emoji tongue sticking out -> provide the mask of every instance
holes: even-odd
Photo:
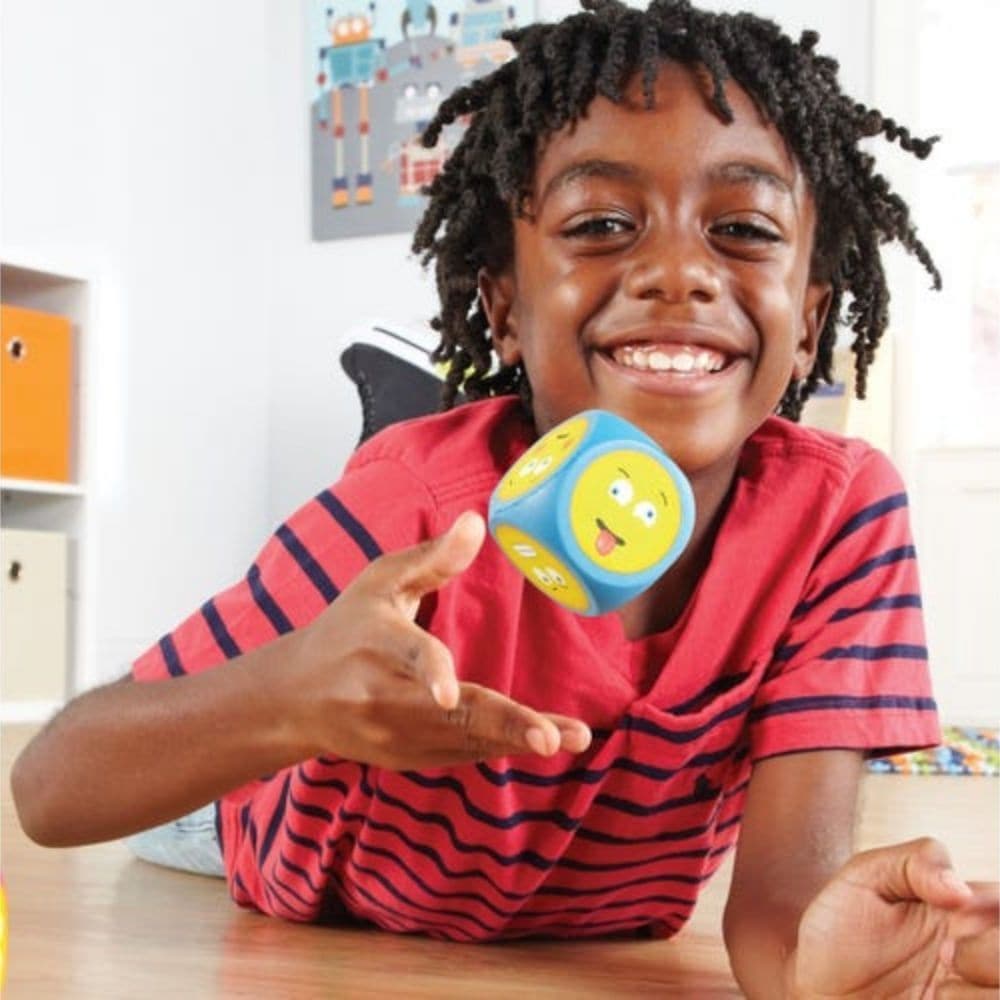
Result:
[[[599,533],[596,540],[595,545],[598,553],[602,556],[606,556],[613,552],[619,541],[612,532],[602,525],[600,525]]]

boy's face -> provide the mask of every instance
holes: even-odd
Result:
[[[749,97],[733,84],[726,90],[736,121],[724,125],[707,106],[704,86],[687,67],[667,63],[658,77],[654,110],[645,110],[638,81],[620,106],[599,96],[574,129],[555,134],[540,151],[532,194],[523,217],[514,221],[514,262],[504,275],[480,275],[480,288],[498,352],[506,365],[522,361],[532,387],[535,420],[540,434],[579,410],[595,407],[611,410],[643,427],[689,474],[730,468],[746,438],[774,411],[792,377],[802,378],[810,371],[829,298],[828,286],[809,282],[815,208],[803,177],[777,130],[764,124]]]

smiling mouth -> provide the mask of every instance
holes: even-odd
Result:
[[[613,349],[610,355],[615,362],[624,367],[645,372],[678,374],[682,376],[699,376],[715,374],[728,366],[732,359],[721,351],[697,345],[661,343],[636,343],[622,345]]]
[[[597,552],[603,556],[607,556],[619,546],[624,546],[627,542],[607,527],[606,523],[600,518],[596,518],[596,524],[599,530],[595,545]]]

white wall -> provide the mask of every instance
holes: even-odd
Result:
[[[273,524],[335,477],[358,437],[358,403],[337,362],[344,331],[376,314],[416,323],[435,312],[432,284],[408,255],[409,235],[313,244],[309,236],[308,83],[315,61],[304,44],[304,0],[173,0],[3,0],[0,49],[2,140],[0,147],[0,240],[4,249],[87,261],[101,277],[101,313],[97,335],[99,403],[95,476],[98,528],[96,622],[98,666],[106,678],[211,593],[240,575]],[[862,98],[868,96],[871,0],[767,0],[719,4],[730,10],[745,6],[777,18],[795,32],[807,25],[821,29],[824,49],[840,57],[846,82]],[[576,7],[561,0],[539,0],[540,15],[551,18]]]
[[[806,28],[817,30],[822,38],[817,50],[838,59],[841,67],[841,81],[848,92],[862,100],[869,99],[871,75],[871,35],[873,0],[696,0],[696,5],[709,10],[728,13],[747,11],[776,21],[793,38]],[[578,12],[579,0],[536,0],[540,19],[553,20]],[[646,0],[625,0],[632,6],[641,8],[647,6]]]
[[[25,253],[34,260],[72,260],[99,277],[99,317],[93,340],[97,384],[86,388],[97,397],[95,465],[89,470],[97,523],[95,621],[99,670],[108,677],[202,598],[238,574],[267,527],[270,307],[273,170],[267,133],[272,103],[266,64],[272,5],[268,0],[178,0],[168,5],[122,0],[5,0],[2,10],[2,148],[2,242],[4,253]]]
[[[271,292],[273,332],[269,356],[271,398],[269,516],[276,523],[334,479],[356,443],[360,429],[360,411],[354,388],[341,371],[338,359],[346,331],[375,316],[387,316],[404,322],[425,323],[437,309],[432,279],[409,254],[410,233],[317,243],[310,240],[309,109],[314,93],[307,84],[315,75],[316,57],[305,44],[305,0],[296,9],[290,3],[272,3],[269,52],[259,54],[269,60],[272,105],[271,136],[276,161],[271,196],[275,206],[272,235],[275,262]]]

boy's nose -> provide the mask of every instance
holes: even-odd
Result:
[[[647,232],[633,250],[628,270],[623,285],[627,294],[639,299],[660,298],[668,302],[713,301],[721,293],[721,280],[710,251],[698,234],[682,235],[674,228],[669,232]]]

